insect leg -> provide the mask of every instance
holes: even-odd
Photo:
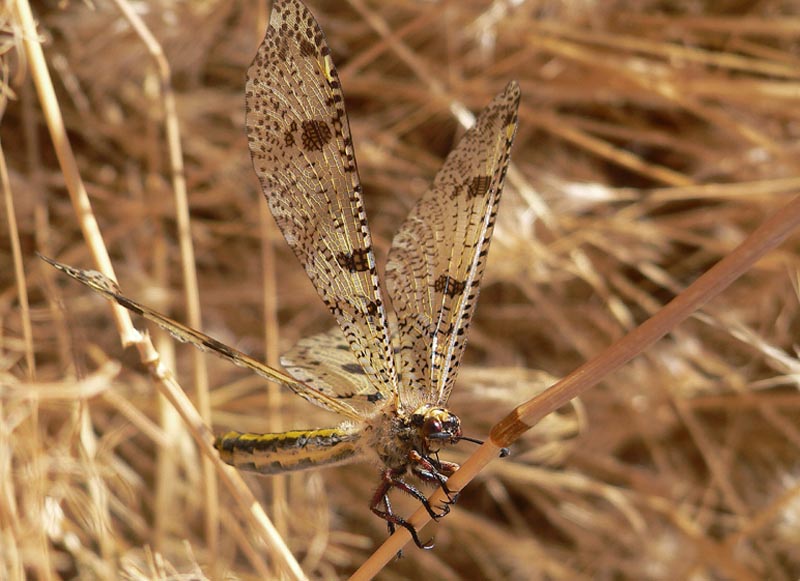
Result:
[[[412,463],[412,472],[422,480],[440,485],[447,497],[447,502],[445,506],[456,503],[458,496],[458,492],[451,491],[447,485],[448,478],[459,468],[458,464],[451,462],[443,461],[425,456],[414,450],[409,453],[409,458]],[[444,514],[450,511],[448,507]]]
[[[383,495],[383,503],[386,509],[386,512],[390,514],[394,514],[392,510],[391,504],[389,498],[388,493]],[[396,531],[396,525],[390,521],[386,521],[390,536]]]
[[[436,513],[425,495],[420,490],[404,481],[395,475],[391,485],[415,498],[416,498],[423,506],[431,517],[435,520],[443,517],[449,513],[449,506],[445,505],[441,510],[444,512]]]
[[[393,513],[389,497],[388,492],[383,495],[383,503],[386,507],[386,511],[390,514],[394,514]],[[392,522],[387,520],[386,522],[390,537],[392,535],[393,535],[396,530],[396,525]],[[400,559],[403,557],[403,550],[398,550],[395,558]]]
[[[384,478],[372,498],[370,507],[374,512],[375,508],[379,508],[382,503],[385,508],[385,513],[394,516],[388,495],[388,492],[391,487],[391,483]],[[395,523],[388,519],[386,520],[390,536],[395,533],[396,528]]]
[[[406,529],[410,534],[413,540],[418,547],[422,549],[430,549],[434,547],[431,539],[426,543],[422,543],[415,528],[403,518],[393,513],[391,506],[388,500],[388,492],[393,486],[397,487],[398,476],[391,469],[387,469],[382,474],[382,481],[380,485],[373,496],[372,502],[370,507],[373,513],[387,521],[390,532],[394,532],[395,526],[400,526]],[[381,503],[385,506],[386,510],[381,510]],[[420,496],[420,492],[414,489]]]

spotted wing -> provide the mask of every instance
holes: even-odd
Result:
[[[347,402],[316,389],[274,369],[227,345],[201,332],[186,326],[122,294],[116,283],[99,272],[92,270],[84,270],[69,266],[41,255],[41,258],[59,270],[85,285],[94,291],[153,322],[167,331],[180,341],[190,343],[202,351],[209,351],[238,366],[246,368],[267,379],[286,386],[305,399],[319,406],[354,420],[360,419],[361,415]]]
[[[394,238],[387,267],[387,282],[397,317],[396,345],[403,391],[400,395],[401,402],[410,406],[424,402],[444,404],[449,397],[466,341],[466,333],[475,307],[517,123],[519,86],[513,81],[484,110],[447,158],[429,190],[418,202]]]
[[[339,81],[323,33],[306,7],[296,0],[277,0],[273,5],[268,31],[248,72],[246,95],[246,123],[249,145],[255,169],[274,218],[325,303],[335,316],[358,362],[379,393],[387,397],[396,392],[397,379],[387,326],[385,307],[382,300],[350,132]]]
[[[302,339],[289,351],[281,357],[281,364],[295,379],[313,387],[330,398],[343,402],[352,407],[363,416],[371,416],[384,400],[384,396],[371,382],[353,356],[349,346],[338,327],[326,332]]]

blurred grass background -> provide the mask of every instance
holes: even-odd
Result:
[[[454,114],[454,102],[478,112],[511,78],[522,84],[520,127],[469,347],[451,403],[469,436],[482,437],[505,413],[636,326],[719,259],[800,189],[800,7],[792,2],[526,1],[308,1],[324,29],[342,80],[371,226],[382,266],[393,234],[462,131]],[[455,510],[434,529],[436,549],[426,552],[411,548],[383,571],[382,578],[591,579],[796,579],[800,573],[800,440],[798,263],[796,235],[690,320],[573,405],[543,422],[464,491]],[[271,548],[258,542],[224,488],[219,490],[219,542],[209,541],[201,459],[183,423],[157,394],[147,370],[132,352],[123,350],[104,301],[43,265],[33,251],[92,269],[30,79],[13,0],[0,7],[3,95],[0,135],[22,252],[24,277],[14,276],[8,204],[0,231],[0,579],[264,578],[257,561],[273,566]],[[163,48],[177,102],[204,331],[260,359],[334,323],[280,236],[260,224],[261,198],[244,137],[244,74],[263,32],[268,6],[257,2],[148,0],[132,4]],[[167,149],[163,95],[153,60],[114,3],[33,3],[68,135],[124,292],[180,320],[187,320]],[[386,536],[385,526],[367,508],[378,477],[373,466],[352,466],[280,478],[246,477],[310,578],[337,578],[352,572]],[[289,394],[271,398],[262,380],[207,355],[213,430],[269,431],[335,425],[338,419]],[[196,370],[191,349],[154,330],[154,342],[190,395]],[[264,288],[263,237],[274,243],[276,286]],[[264,302],[276,301],[280,336],[265,343]],[[459,462],[469,452],[465,443],[444,456]],[[27,290],[30,310],[20,308],[20,283]],[[397,498],[401,513],[415,507]]]

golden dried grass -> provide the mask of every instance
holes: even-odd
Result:
[[[200,315],[184,288],[197,288],[205,330],[270,361],[296,339],[332,324],[303,273],[265,218],[242,131],[244,73],[262,32],[266,8],[255,3],[207,2],[176,4],[156,0],[135,5],[156,45],[134,30],[124,2],[36,9],[58,108],[105,243],[76,219],[65,188],[76,177],[57,163],[31,77],[41,73],[26,59],[17,3],[2,7],[4,102],[1,132],[7,212],[0,257],[3,361],[0,400],[0,565],[8,578],[262,578],[291,574],[287,559],[259,534],[269,527],[241,506],[248,493],[214,470],[191,436],[208,445],[203,422],[160,366],[157,377],[121,347],[104,302],[56,275],[33,256],[34,250],[89,268],[107,247],[125,292],[184,321]],[[523,88],[520,129],[467,359],[451,404],[471,435],[482,436],[512,408],[600,352],[661,308],[796,194],[800,18],[775,1],[752,5],[629,3],[314,2],[310,4],[328,36],[343,83],[380,262],[398,224],[432,177],[459,132],[457,103],[476,111],[513,77]],[[492,463],[464,492],[455,511],[434,530],[438,547],[428,553],[410,548],[383,571],[384,578],[689,578],[795,579],[800,571],[798,381],[798,239],[796,234],[693,317],[561,413],[551,415],[515,444],[511,458]],[[376,474],[365,466],[278,478],[245,477],[307,576],[333,579],[353,572],[384,538],[386,529],[367,509]],[[175,373],[215,429],[265,430],[330,424],[337,420],[211,357],[201,357],[154,331],[160,360]],[[184,164],[194,259],[188,256],[173,193],[182,189],[174,159]],[[117,313],[125,342],[136,341],[147,362],[155,356]],[[277,304],[280,335],[263,305]],[[202,395],[204,367],[211,387],[206,405]],[[217,477],[239,492],[214,488]],[[264,267],[274,262],[274,288]]]

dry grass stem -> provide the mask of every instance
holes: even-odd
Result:
[[[172,87],[170,68],[160,45],[144,22],[126,0],[114,0],[119,9],[144,44],[155,62],[158,73],[160,93],[163,102],[166,139],[170,166],[170,174],[175,202],[178,239],[185,292],[188,323],[195,328],[202,329],[201,314],[194,251],[191,234],[188,201],[182,148],[174,93]],[[205,529],[214,576],[218,576],[219,572],[215,559],[218,552],[219,533],[218,526],[219,511],[217,482],[213,467],[208,458],[203,458],[203,484],[205,496]],[[194,387],[201,416],[208,425],[211,420],[208,374],[203,354],[195,350],[193,354],[193,367]]]
[[[8,223],[8,229],[13,259],[22,326],[22,331],[25,348],[26,378],[31,381],[35,379],[36,374],[32,330],[30,316],[30,311],[18,227],[4,150],[0,143],[0,183],[2,187]]]
[[[751,268],[760,258],[780,244],[800,226],[800,195],[759,227],[738,247],[650,318],[607,349],[575,370],[542,393],[521,404],[493,427],[489,440],[465,462],[447,483],[454,490],[461,490],[470,482],[493,460],[497,458],[501,449],[512,445],[526,432],[546,417],[603,380],[663,337]],[[372,579],[411,539],[410,534],[402,528],[383,544],[352,576],[352,580]],[[717,462],[713,454],[708,454],[709,468],[717,473],[722,492],[728,496],[728,501],[742,513],[746,511],[724,475],[724,468]],[[432,519],[421,506],[409,520],[418,528],[423,527]],[[428,500],[436,507],[448,498],[440,487]],[[683,419],[691,429],[698,426],[685,414]],[[699,443],[703,438],[695,432],[695,438]],[[675,402],[679,406],[684,406],[683,402]]]

